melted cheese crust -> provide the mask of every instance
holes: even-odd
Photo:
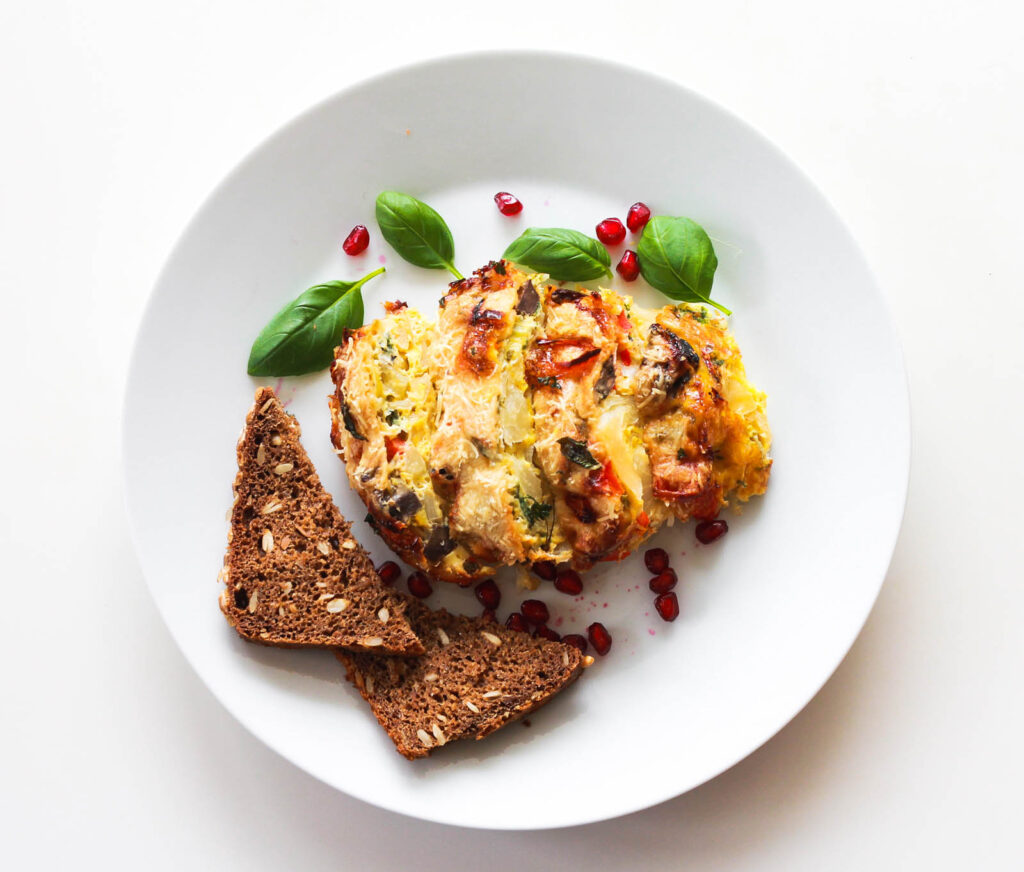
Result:
[[[616,292],[563,289],[501,260],[450,286],[435,324],[401,304],[389,304],[389,315],[351,333],[334,354],[331,436],[352,485],[368,507],[374,527],[406,561],[440,579],[467,584],[504,566],[550,560],[584,570],[600,560],[622,559],[669,519],[714,518],[722,508],[765,492],[772,464],[764,395],[747,381],[740,353],[722,318],[701,306],[680,305],[647,312]]]

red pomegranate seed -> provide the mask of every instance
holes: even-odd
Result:
[[[398,564],[393,561],[386,561],[379,566],[376,570],[382,582],[387,585],[392,585],[401,577],[401,570]]]
[[[433,589],[429,579],[423,571],[415,571],[408,578],[407,583],[410,593],[419,598],[426,598],[432,593]]]
[[[552,641],[561,641],[561,636],[555,631],[544,625],[539,625],[533,632],[533,637],[540,637]]]
[[[617,218],[612,217],[603,220],[596,227],[596,234],[598,239],[603,243],[607,245],[616,245],[620,243],[624,240],[627,231],[621,221]]]
[[[532,571],[539,577],[547,581],[553,581],[556,577],[557,570],[556,565],[553,561],[538,561],[532,565]]]
[[[347,255],[354,256],[360,254],[365,251],[369,244],[369,234],[367,228],[362,225],[356,225],[343,242],[343,249]]]
[[[476,598],[486,609],[495,610],[500,603],[501,595],[500,591],[496,584],[493,580],[489,579],[482,582],[476,586],[475,591]]]
[[[630,282],[634,281],[639,276],[640,270],[640,266],[637,254],[631,250],[626,250],[616,267],[616,270],[625,281]]]
[[[651,216],[651,210],[642,202],[637,202],[630,207],[627,213],[626,224],[631,232],[636,233],[643,229],[648,222]]]
[[[527,632],[529,627],[523,615],[518,612],[514,612],[506,619],[505,626],[510,629],[521,632]]]
[[[585,654],[588,646],[587,640],[583,635],[577,634],[569,634],[562,638],[563,642],[577,648],[580,652]]]
[[[661,548],[653,548],[647,550],[644,555],[644,563],[648,570],[653,574],[661,573],[669,567],[669,558],[667,552]]]
[[[481,616],[482,620],[492,623],[496,623],[497,621],[496,614],[494,610],[489,608],[485,608]]]
[[[520,213],[523,208],[521,201],[513,195],[507,192],[499,192],[494,196],[494,200],[499,210],[503,215],[510,216],[514,216]]]
[[[654,604],[657,611],[661,618],[667,622],[675,621],[679,614],[679,606],[676,594],[673,591],[661,594],[655,598]]]
[[[554,583],[556,590],[569,595],[579,595],[583,589],[583,585],[581,577],[576,571],[570,569],[568,570],[563,570],[557,573]]]
[[[548,607],[543,601],[533,599],[523,601],[520,607],[520,611],[528,622],[535,625],[542,625],[546,623],[550,617]]]
[[[712,520],[710,521],[702,521],[698,523],[695,529],[696,538],[703,544],[709,544],[715,541],[728,532],[728,523],[724,520]]]
[[[612,644],[612,639],[609,633],[603,624],[599,622],[593,622],[587,629],[588,636],[589,640],[599,655],[604,656],[610,651]]]
[[[677,584],[677,574],[673,569],[669,568],[651,578],[649,584],[650,590],[658,594],[665,594],[672,590]]]

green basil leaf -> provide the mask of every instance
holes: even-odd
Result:
[[[427,204],[406,194],[394,191],[384,191],[376,198],[376,218],[383,236],[402,258],[415,265],[426,268],[445,268],[460,280],[464,277],[454,267],[454,244],[451,232],[442,217]]]
[[[247,366],[248,375],[257,376],[288,376],[320,371],[331,364],[334,347],[341,343],[345,328],[353,329],[362,325],[364,315],[361,288],[367,281],[384,272],[383,267],[356,281],[335,281],[311,287],[277,313],[263,329],[253,344]]]
[[[367,441],[365,437],[358,430],[357,425],[346,402],[343,401],[341,405],[342,417],[346,430],[356,439],[360,441]]]
[[[704,229],[691,219],[683,217],[655,216],[649,220],[643,232],[637,250],[642,275],[649,284],[674,299],[690,302],[702,302],[714,306],[726,314],[731,314],[730,310],[709,298],[718,261],[712,243]]]
[[[547,519],[550,515],[553,509],[551,504],[541,502],[529,495],[524,495],[518,485],[514,490],[514,495],[519,505],[520,513],[527,523],[527,527],[532,527],[539,521]]]
[[[574,230],[558,228],[531,228],[527,229],[509,245],[504,254],[504,258],[537,271],[546,273],[556,280],[573,281],[587,281],[611,275],[609,254],[606,248],[594,239]]]
[[[558,440],[562,453],[569,461],[586,469],[596,469],[601,468],[601,464],[595,459],[588,449],[586,443],[572,439],[568,437],[563,437]]]

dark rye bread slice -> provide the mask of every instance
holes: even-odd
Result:
[[[415,659],[384,658],[372,655],[336,652],[350,679],[367,702],[401,754],[409,759],[424,757],[442,745],[467,737],[481,738],[541,706],[578,677],[586,663],[576,647],[535,637],[480,619],[453,615],[444,610],[434,611],[409,598],[407,615],[427,652]]]
[[[237,448],[238,470],[225,565],[226,587],[220,596],[220,608],[242,638],[262,644],[287,647],[331,646],[396,655],[418,655],[424,650],[405,617],[406,603],[382,584],[367,553],[359,545],[323,485],[301,443],[299,422],[285,412],[272,389],[260,388]]]

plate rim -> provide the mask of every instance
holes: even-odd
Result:
[[[304,772],[333,789],[386,811],[448,826],[500,831],[539,831],[596,823],[640,812],[690,792],[735,767],[774,738],[812,702],[835,673],[861,635],[884,585],[905,519],[912,462],[912,422],[910,389],[904,348],[892,307],[861,245],[828,196],[811,176],[762,130],[721,103],[682,82],[641,67],[580,52],[539,49],[504,49],[497,51],[478,50],[439,54],[387,69],[351,83],[319,99],[275,127],[243,154],[203,198],[177,235],[152,282],[133,337],[122,394],[119,433],[121,441],[120,473],[125,513],[132,545],[150,596],[174,643],[199,681],[240,726],[263,745]],[[162,609],[160,598],[142,561],[141,537],[131,495],[129,446],[130,399],[135,391],[144,334],[153,316],[157,293],[193,230],[220,196],[260,153],[330,105],[363,90],[414,74],[417,70],[461,64],[507,62],[511,60],[536,62],[553,61],[616,71],[675,89],[744,129],[808,186],[844,233],[850,247],[873,287],[895,355],[900,420],[891,422],[901,429],[898,466],[903,472],[898,483],[900,500],[886,547],[878,549],[886,562],[856,623],[857,629],[804,703],[755,744],[692,785],[648,796],[617,811],[572,816],[552,823],[460,822],[442,814],[419,813],[396,807],[349,786],[343,788],[322,776],[264,737],[256,725],[248,723],[232,703],[213,691]]]

